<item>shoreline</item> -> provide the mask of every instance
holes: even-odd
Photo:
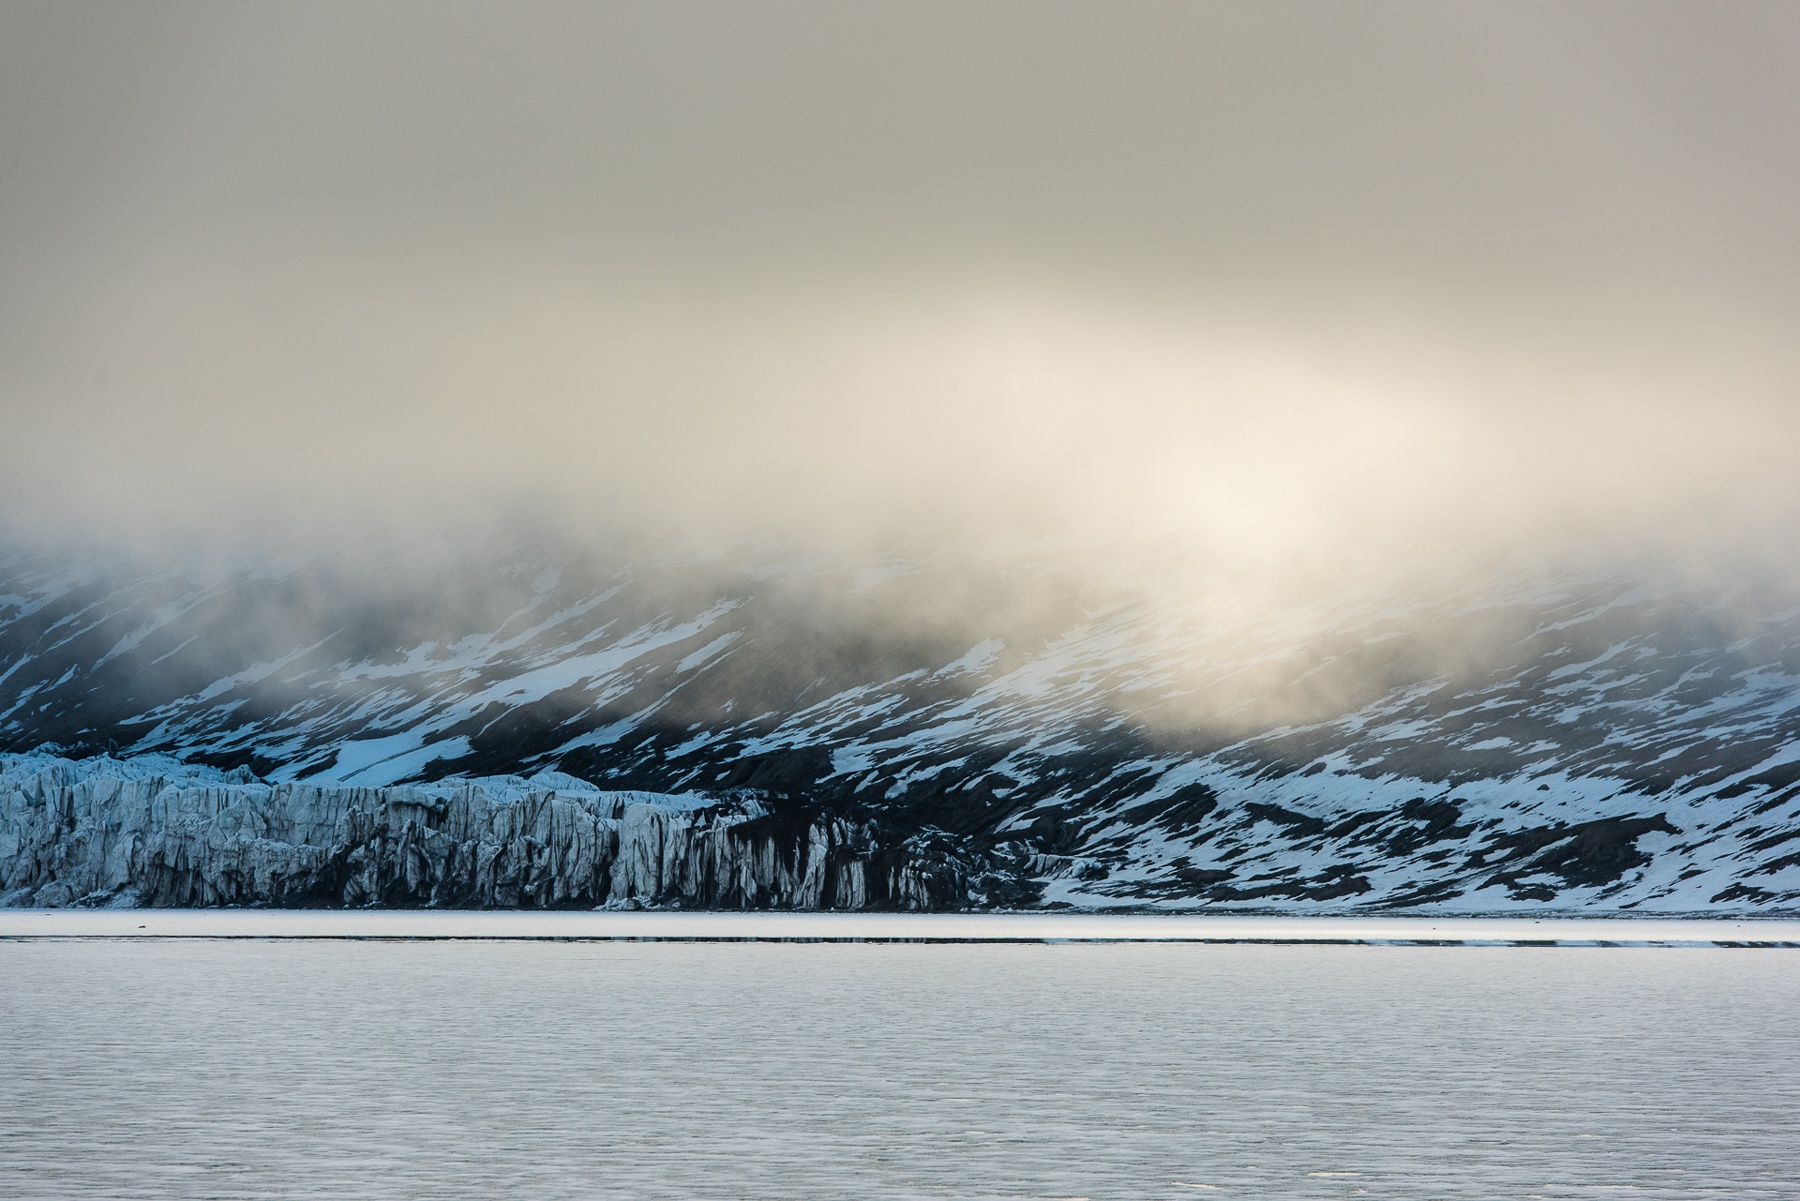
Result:
[[[908,914],[757,912],[185,909],[40,910],[0,910],[0,942],[58,939],[161,939],[415,941],[923,942],[930,943],[1104,943],[1113,942],[1557,946],[1750,946],[1800,948],[1800,920],[1787,918],[1543,917],[1350,917],[1063,914]]]

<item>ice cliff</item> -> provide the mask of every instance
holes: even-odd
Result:
[[[783,820],[763,812],[753,800],[600,791],[557,773],[378,788],[251,781],[246,772],[224,773],[163,761],[65,760],[28,755],[7,760],[0,772],[0,903],[51,907],[71,904],[344,906],[559,907],[683,905],[719,908],[934,909],[961,901],[965,886],[949,863],[922,870],[903,847],[882,851],[865,828],[837,819]]]

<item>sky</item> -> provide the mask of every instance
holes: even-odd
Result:
[[[8,527],[55,539],[484,519],[522,507],[580,527],[624,526],[687,545],[997,538],[1153,556],[1172,548],[1288,563],[1356,550],[1380,558],[1480,547],[1789,553],[1800,400],[1800,7],[1789,3],[1105,3],[133,4],[0,0],[0,505]]]

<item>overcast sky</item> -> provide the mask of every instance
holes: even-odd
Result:
[[[1210,4],[100,4],[0,2],[0,498],[19,522],[179,524],[250,505],[479,506],[520,494],[715,530],[983,523],[1084,537],[1173,528],[1256,547],[1353,527],[1417,533],[1436,521],[1522,539],[1567,522],[1644,533],[1679,517],[1730,534],[1793,502],[1800,388],[1800,4],[1775,3]]]

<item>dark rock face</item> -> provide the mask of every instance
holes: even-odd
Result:
[[[1617,881],[1630,869],[1643,867],[1650,859],[1636,844],[1641,835],[1655,831],[1676,834],[1681,833],[1660,814],[1649,817],[1612,817],[1568,827],[1559,826],[1526,830],[1501,836],[1495,840],[1497,849],[1519,865],[1497,873],[1491,881],[1516,887],[1524,877],[1541,874],[1559,877],[1565,886],[1603,886]]]

